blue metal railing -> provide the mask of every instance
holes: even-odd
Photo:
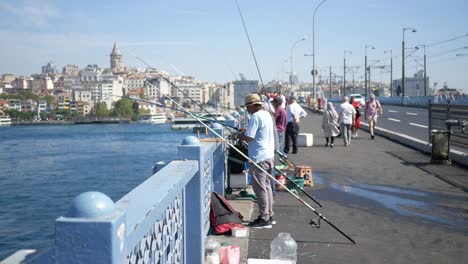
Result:
[[[195,137],[187,136],[179,146],[177,158],[163,167],[149,178],[115,203],[107,195],[97,192],[88,192],[81,194],[74,199],[68,212],[56,220],[55,247],[40,253],[31,254],[24,257],[24,263],[166,263],[190,263],[199,264],[204,263],[204,240],[210,228],[209,218],[211,193],[213,191],[224,194],[225,183],[226,145],[221,142],[201,142]],[[223,137],[225,132],[221,126],[214,124],[214,130]],[[237,123],[233,120],[227,120],[232,126]]]

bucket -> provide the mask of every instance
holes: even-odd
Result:
[[[277,175],[276,178],[276,180],[280,182],[282,184],[286,186],[287,185],[286,181],[286,177],[282,175]],[[277,183],[275,185],[276,190],[281,191],[285,189],[282,186]]]
[[[297,185],[302,189],[304,186],[304,179],[299,177],[295,177],[293,178],[289,178],[297,184],[295,185],[290,181],[288,183],[288,188],[292,190],[295,190],[300,191],[298,187],[296,185]]]

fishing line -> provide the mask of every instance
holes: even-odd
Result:
[[[167,106],[163,104],[150,101],[138,98],[134,98],[130,97],[115,95],[110,95],[113,96],[122,98],[126,98],[130,100],[138,101],[150,104],[161,107],[170,109],[188,114],[188,112],[187,111],[172,107]],[[226,128],[230,128],[238,130],[238,128],[224,123],[221,121],[211,119],[203,116],[199,116],[200,119],[204,119],[203,120],[212,122],[217,123],[226,127]],[[150,84],[149,82],[146,83]],[[212,116],[211,113],[210,116]]]
[[[265,88],[263,80],[258,64],[255,54],[250,38],[245,22],[239,5],[238,0],[235,0],[238,11],[238,13],[241,19],[246,36],[248,40],[251,52],[254,60],[259,77],[261,82],[262,88],[262,92],[265,92]]]
[[[224,126],[228,129],[231,134],[236,133],[230,129],[240,130],[238,128],[234,128],[223,123],[218,120],[215,116],[210,113],[204,108],[196,101],[183,91],[176,85],[167,78],[162,75],[160,77],[167,81],[170,85],[174,87],[179,91],[186,97],[196,104],[204,111],[214,118],[214,121]],[[321,207],[324,206],[321,204],[292,180],[286,176],[286,179],[294,185],[317,204]],[[270,106],[270,104],[267,100],[268,109],[276,128],[275,119],[273,113]],[[275,152],[280,155],[284,159],[290,161],[286,156],[278,150],[275,145]],[[153,67],[141,58],[137,56],[134,56],[148,67],[153,68]],[[148,84],[154,87],[159,90],[162,95],[161,90],[157,87],[147,81],[144,81]],[[277,142],[277,132],[278,131],[274,130],[275,134],[275,142]],[[274,169],[284,176],[284,173],[278,169]],[[184,111],[186,114],[191,114],[185,111]],[[154,103],[152,102],[146,101],[149,103]],[[253,54],[255,59],[255,55]],[[258,70],[258,64],[257,67]],[[262,83],[263,86],[263,80]],[[260,70],[259,73],[260,75]],[[252,51],[253,52],[253,48]]]
[[[230,147],[235,150],[243,157],[260,170],[267,175],[274,181],[286,190],[292,195],[301,203],[314,212],[319,218],[323,220],[354,244],[356,244],[356,242],[342,231],[339,229],[324,216],[318,212],[311,206],[297,195],[289,189],[283,184],[270,175],[270,173],[265,170],[238,149],[231,143],[225,139],[220,135],[212,128],[206,124],[200,119],[195,115],[186,109],[180,104],[174,100],[171,96],[167,95],[163,95],[173,102],[176,105],[182,109],[194,118],[204,126],[217,137],[223,140]],[[316,227],[318,227],[315,220],[312,220],[310,224]],[[147,82],[149,84],[161,92],[159,88]]]
[[[186,93],[171,81],[169,80],[171,79],[164,77],[161,73],[161,78],[162,78],[166,81],[173,87],[175,88],[180,92],[187,98],[200,107],[200,109],[204,111],[212,117],[215,121],[220,122],[217,118],[204,108],[202,105],[192,98]],[[144,60],[137,56],[134,56],[148,67],[152,68],[152,66],[144,61]],[[160,89],[146,81],[146,83],[147,83],[159,90],[161,94],[162,94]],[[232,130],[228,129],[231,133],[235,133]]]

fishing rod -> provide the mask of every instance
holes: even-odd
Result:
[[[176,101],[172,97],[168,95],[163,95],[194,118],[204,126],[212,133],[217,137],[224,141],[230,147],[235,150],[243,157],[256,167],[267,175],[274,181],[286,190],[297,199],[297,200],[308,208],[319,217],[318,224],[315,220],[311,220],[310,224],[318,228],[320,227],[320,220],[323,220],[354,244],[357,243],[350,237],[338,228],[332,223],[324,216],[318,212],[311,206],[297,195],[289,189],[283,184],[277,180],[272,176],[265,170],[232,144],[219,134],[213,129],[206,124],[194,114],[189,111]],[[155,88],[162,92],[159,88],[151,84]]]
[[[287,178],[285,179],[290,182],[295,188],[299,190],[308,197],[316,203],[319,207],[323,207],[323,205],[314,198],[299,185],[293,180],[288,177],[284,172],[279,169],[275,167],[275,171],[276,171]],[[158,106],[163,107],[182,112],[189,114],[188,112],[175,108],[171,107],[158,103],[138,98],[134,98],[116,95],[112,95],[112,96],[131,99],[132,100],[139,101],[150,104]],[[227,128],[231,128],[236,130],[239,131],[239,128],[226,124],[220,121],[210,119],[200,116],[198,118],[215,123],[217,123]],[[294,166],[296,166],[296,164],[295,164],[282,153],[279,150],[275,149],[275,152],[288,161]]]
[[[216,116],[213,115],[202,106],[202,105],[192,98],[186,93],[176,85],[168,78],[164,77],[161,73],[161,78],[162,78],[166,81],[173,87],[175,88],[180,92],[187,98],[189,99],[198,106],[204,111],[212,117],[213,117],[215,121],[219,122],[219,120],[217,120]],[[146,62],[141,58],[137,56],[134,56],[148,67],[153,68],[151,65]],[[144,81],[154,87],[156,87],[147,81]],[[232,134],[233,132],[233,131],[229,129],[228,129]]]
[[[282,171],[276,168],[274,169],[281,174],[283,176],[291,183],[295,186],[296,189],[298,189],[309,198],[315,202],[319,207],[323,207],[324,206],[320,203],[307,192],[301,187],[295,181],[291,179]]]
[[[123,98],[127,98],[130,100],[138,101],[150,104],[161,107],[170,109],[188,114],[189,113],[185,111],[177,108],[167,106],[163,104],[150,101],[138,98],[134,98],[130,97],[115,95],[110,95],[113,96]],[[209,121],[215,123],[217,123],[228,128],[230,128],[238,130],[238,128],[224,123],[222,121],[216,120],[211,119],[203,116],[199,116],[199,118],[205,120],[205,121]],[[213,115],[210,116],[214,117]]]
[[[239,5],[238,0],[235,0],[239,16],[240,16],[241,20],[243,25],[244,31],[248,40],[251,52],[256,66],[257,72],[259,76],[261,82],[262,88],[262,92],[266,91],[265,90],[265,88],[263,80],[258,64],[255,54],[250,38],[241,10]]]
[[[261,82],[262,88],[262,92],[265,92],[263,79],[261,74],[254,50],[248,32],[238,1],[236,0],[237,9],[243,25],[244,31],[247,37],[252,55],[254,60],[257,71]],[[236,133],[230,129],[240,130],[238,128],[234,128],[217,120],[215,116],[210,113],[204,108],[198,102],[192,98],[171,81],[167,78],[162,75],[160,76],[184,95],[189,99],[197,105],[204,111],[214,118],[215,122],[220,124],[226,127],[232,134]],[[286,179],[294,185],[298,189],[311,199],[321,207],[324,207],[320,203],[293,181],[286,176]],[[276,153],[280,154],[281,156],[295,166],[297,166],[283,154],[275,148]],[[267,101],[268,110],[274,122],[275,122],[273,115],[273,111],[272,111],[270,103]],[[134,56],[148,67],[153,68],[151,65],[141,58],[137,56]],[[284,176],[285,174],[281,171],[275,167],[275,170]],[[151,86],[156,87],[154,85],[146,81],[146,83],[150,84]],[[275,141],[277,136],[275,132]]]
[[[275,171],[276,171],[287,178],[285,179],[290,182],[295,188],[299,190],[308,197],[316,203],[319,207],[323,207],[323,205],[314,198],[294,181],[295,180],[290,179],[284,172],[279,169],[275,167]],[[131,99],[132,100],[139,101],[158,106],[163,107],[182,112],[189,114],[188,112],[175,108],[171,107],[158,103],[138,98],[133,98],[122,96],[116,95],[112,95],[112,96]],[[199,116],[199,118],[208,121],[215,123],[217,123],[227,128],[235,129],[235,130],[239,131],[239,128],[229,125],[217,120],[214,120]],[[275,152],[288,161],[294,166],[297,166],[290,160],[282,153],[279,150],[275,149]],[[148,84],[152,85],[151,83],[147,82]]]
[[[265,88],[262,77],[256,57],[252,44],[246,25],[245,21],[243,17],[242,13],[238,0],[235,0],[238,12],[239,15],[243,25],[244,31],[248,40],[252,56],[254,60],[257,71],[258,74],[262,85],[262,92],[265,92]],[[321,207],[323,207],[319,202],[310,195],[298,185],[283,172],[276,168],[274,169],[282,175],[285,176],[288,181],[293,184],[296,188],[300,190],[307,196],[315,202],[315,203]],[[293,162],[289,160],[286,156],[277,149],[275,149],[275,152],[279,154],[283,159],[285,159],[290,162],[294,166],[296,166]],[[267,100],[267,104],[270,114],[273,114],[273,111],[271,109],[270,104]],[[274,118],[272,116],[274,123],[276,123]]]

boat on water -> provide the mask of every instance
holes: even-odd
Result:
[[[0,126],[10,126],[11,124],[11,118],[8,116],[0,116]]]
[[[171,128],[174,129],[193,129],[197,127],[201,126],[200,122],[195,118],[191,116],[186,116],[182,117],[176,117],[172,118],[172,123]],[[221,122],[226,120],[224,116],[221,114],[214,113],[212,114],[196,114],[196,116],[200,118],[203,122],[203,123],[208,124],[212,121],[217,120]]]
[[[167,122],[167,116],[163,113],[159,113],[157,114],[148,114],[141,116],[140,121],[139,119],[138,123],[145,124],[163,124]]]

